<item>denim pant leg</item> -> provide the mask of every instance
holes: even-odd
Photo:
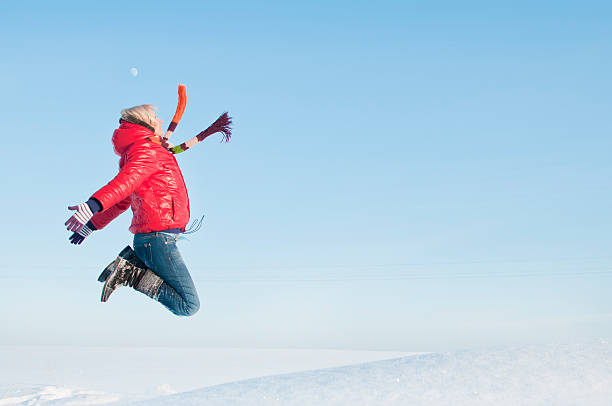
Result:
[[[176,245],[176,237],[162,233],[147,233],[145,234],[135,234],[134,239],[134,249],[138,257],[156,274],[164,280],[159,292],[158,300],[174,314],[187,316],[195,314],[200,306],[198,295],[191,277],[187,268]]]

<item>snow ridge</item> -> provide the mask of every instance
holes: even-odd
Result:
[[[103,392],[77,389],[73,389],[65,387],[49,385],[47,386],[39,385],[37,386],[31,386],[7,389],[8,388],[0,388],[0,406],[23,406],[46,405],[72,405],[76,406],[95,405],[104,405],[117,402],[120,398],[120,395],[111,394],[107,394]]]
[[[610,406],[612,397],[612,347],[606,340],[588,344],[532,346],[517,346],[474,351],[463,351],[412,356],[357,365],[266,377],[219,385],[202,389],[130,404],[155,406],[168,405],[247,406],[268,405],[338,405],[431,406],[446,405],[547,406]]]

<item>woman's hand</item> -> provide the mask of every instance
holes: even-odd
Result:
[[[83,242],[85,238],[93,232],[96,228],[89,220],[78,232],[74,232],[69,238],[69,239],[72,244],[79,245]]]
[[[65,224],[68,231],[79,232],[84,225],[92,218],[94,214],[91,209],[87,203],[83,203],[73,206],[68,206],[68,210],[76,210],[76,213],[67,220]]]

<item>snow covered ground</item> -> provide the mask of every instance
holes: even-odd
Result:
[[[403,352],[273,349],[183,348],[155,348],[67,347],[54,346],[44,347],[0,347],[0,406],[13,405],[75,405],[106,404],[120,400],[124,402],[145,399],[258,377],[375,361],[400,357],[409,354]]]
[[[73,359],[64,360],[71,349],[64,349],[56,359],[60,364],[44,364],[54,357],[46,353],[47,349],[38,349],[38,355],[47,354],[46,362],[27,360],[25,366],[20,365],[19,357],[4,347],[1,352],[2,369],[0,391],[0,405],[81,405],[104,404],[139,405],[210,405],[215,406],[238,405],[428,405],[469,405],[612,406],[612,344],[602,340],[585,344],[519,346],[477,350],[422,354],[388,358],[393,353],[289,350],[178,350],[143,349],[134,352],[123,349],[104,366],[97,362],[102,372],[95,372],[91,363],[109,356],[108,349],[99,349],[97,354],[80,348]],[[177,370],[165,365],[168,360],[184,366]],[[111,360],[122,366],[111,371]],[[196,364],[201,364],[198,368],[188,362],[189,357]],[[303,371],[290,373],[285,371],[299,368]],[[44,379],[37,384],[27,383],[37,379]],[[328,367],[345,363],[355,365]],[[80,365],[84,368],[80,371],[73,369]],[[210,383],[216,381],[226,381],[222,384]],[[28,371],[30,367],[41,368]]]

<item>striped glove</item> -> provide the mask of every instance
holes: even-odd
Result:
[[[83,242],[85,238],[93,232],[97,228],[90,222],[92,221],[88,221],[78,232],[74,232],[69,239],[72,244],[79,245]]]
[[[74,206],[68,206],[68,210],[76,210],[76,213],[67,220],[65,224],[67,226],[67,230],[77,232],[92,218],[95,213],[101,209],[99,203],[92,198],[87,201],[86,203],[82,203]]]

